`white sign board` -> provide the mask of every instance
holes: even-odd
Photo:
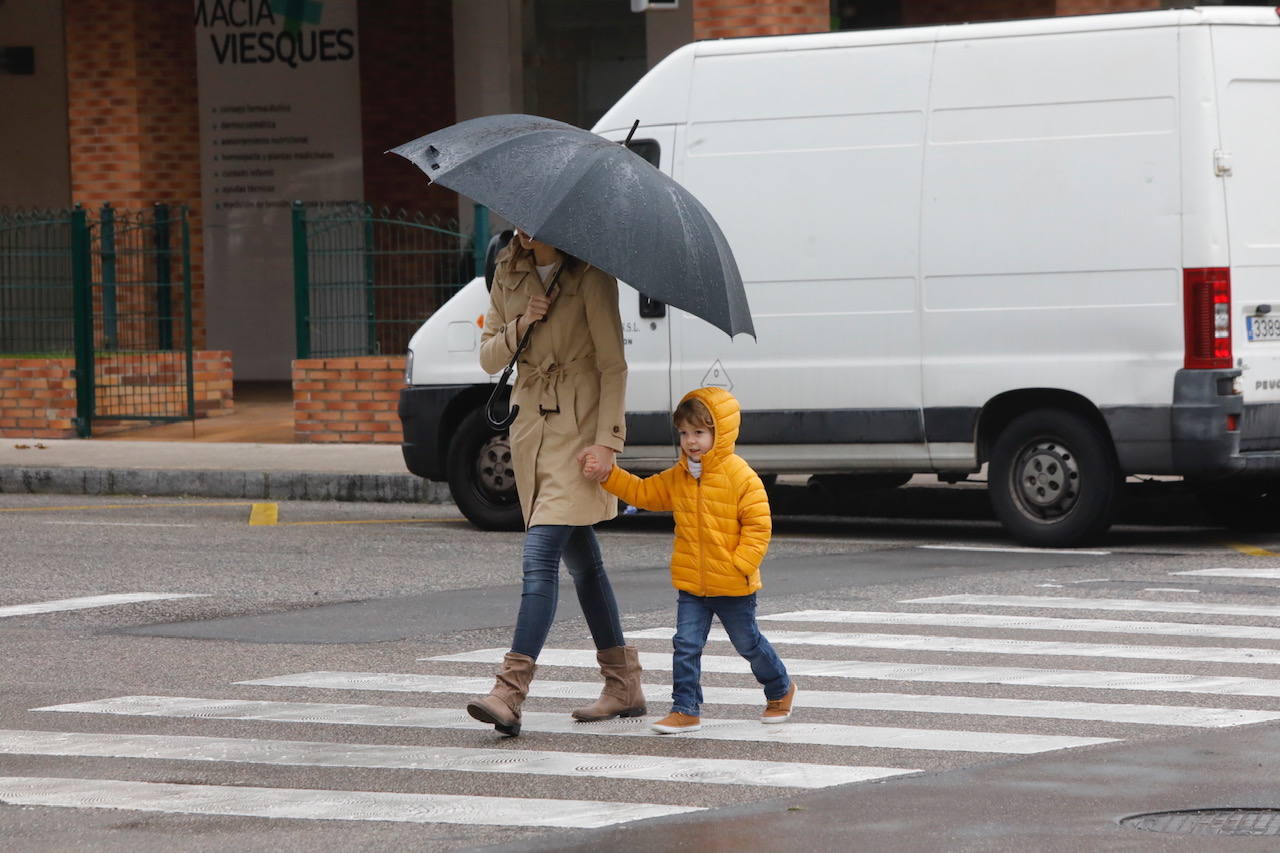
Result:
[[[364,198],[356,0],[195,0],[204,228],[204,268],[208,347],[232,350],[236,379],[288,380],[295,351],[292,249],[290,204],[295,199],[317,206],[358,202]]]

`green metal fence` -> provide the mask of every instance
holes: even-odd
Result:
[[[476,206],[475,237],[459,232],[457,222],[358,205],[313,210],[297,202],[293,207],[293,238],[297,358],[311,358],[404,353],[414,331],[434,311],[483,268],[483,254],[488,242],[487,209]]]
[[[186,208],[159,204],[140,210],[115,209],[108,204],[93,212],[80,208],[58,211],[0,211],[0,353],[12,356],[76,358],[77,434],[89,436],[95,420],[186,420],[195,418],[188,221]]]

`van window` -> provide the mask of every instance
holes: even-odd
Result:
[[[650,139],[643,139],[637,140],[634,139],[628,144],[628,148],[640,156],[656,168],[660,168],[660,145],[656,140]]]

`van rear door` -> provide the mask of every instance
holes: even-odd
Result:
[[[1242,369],[1245,412],[1241,430],[1241,451],[1280,449],[1280,148],[1280,26],[1213,26],[1212,32],[1220,113],[1221,143],[1215,158],[1218,172],[1230,172],[1223,180],[1226,195],[1231,274],[1233,343],[1236,362]]]

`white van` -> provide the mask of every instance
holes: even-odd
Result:
[[[676,458],[668,412],[687,390],[706,384],[728,387],[744,407],[739,451],[761,474],[870,475],[876,483],[928,472],[957,481],[987,465],[992,506],[1014,539],[1037,546],[1075,546],[1107,529],[1124,475],[1179,475],[1214,493],[1213,506],[1243,522],[1280,524],[1280,393],[1280,16],[1272,9],[1221,7],[965,25],[713,41],[686,45],[650,71],[594,128],[607,138],[622,139],[638,117],[638,148],[706,203],[736,251],[759,339],[730,338],[704,322],[619,286],[629,363],[627,467],[656,471]],[[481,528],[520,526],[505,436],[491,434],[482,411],[493,381],[477,364],[480,319],[489,296],[478,278],[432,316],[413,338],[401,406],[407,467],[421,476],[448,480],[460,509]]]

